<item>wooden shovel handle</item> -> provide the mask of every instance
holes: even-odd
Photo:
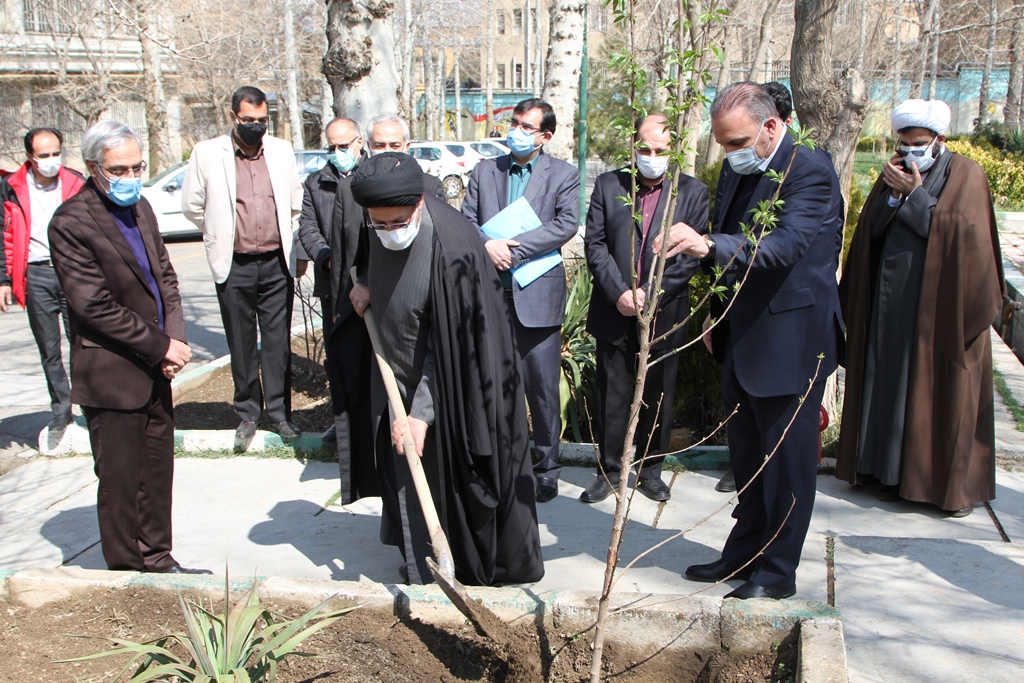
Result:
[[[396,378],[387,360],[382,353],[382,344],[372,311],[368,305],[363,314],[363,317],[383,379],[389,402],[396,418],[405,424],[403,439],[404,452],[430,537],[435,557],[441,570],[454,580],[454,565],[449,543],[442,529],[420,458],[417,454],[407,415]]]

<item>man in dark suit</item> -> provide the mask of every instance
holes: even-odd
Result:
[[[636,124],[636,203],[631,207],[620,198],[633,195],[633,175],[628,167],[598,176],[588,212],[585,240],[586,256],[595,283],[588,314],[587,329],[597,340],[597,400],[596,429],[600,455],[597,480],[579,496],[583,502],[592,503],[607,499],[621,476],[621,461],[636,377],[640,341],[637,314],[645,309],[650,275],[656,264],[651,244],[661,228],[670,193],[666,182],[671,136],[666,117],[654,114]],[[636,435],[639,491],[654,501],[669,500],[671,491],[661,478],[663,457],[656,454],[668,451],[678,357],[673,353],[648,370]],[[651,361],[660,358],[686,341],[685,325],[667,334],[690,315],[688,280],[700,265],[695,257],[680,254],[671,258],[665,265],[655,323]],[[703,234],[708,229],[708,188],[691,176],[679,173],[673,223],[683,222]],[[633,219],[637,213],[643,217],[639,224]]]
[[[520,234],[513,240],[490,239],[481,232],[487,252],[499,274],[513,319],[514,333],[523,366],[524,381],[533,430],[533,439],[539,460],[533,469],[537,482],[537,502],[546,502],[557,496],[559,471],[558,452],[562,428],[559,389],[561,357],[560,329],[565,317],[566,273],[561,263],[523,288],[511,275],[512,269],[560,248],[577,233],[579,221],[579,172],[572,165],[544,154],[542,150],[556,130],[556,118],[550,104],[538,99],[527,99],[518,103],[513,112],[507,141],[511,150],[510,155],[480,162],[473,171],[462,207],[463,214],[478,228],[511,203],[524,196],[542,223],[539,227]]]
[[[731,303],[712,336],[712,351],[722,359],[722,395],[727,410],[739,409],[727,425],[731,461],[740,490],[749,483],[733,513],[736,522],[718,561],[688,567],[685,575],[691,580],[713,582],[732,576],[747,581],[727,596],[744,599],[753,597],[784,598],[796,594],[796,570],[812,512],[815,493],[819,410],[827,377],[835,370],[844,348],[836,274],[842,239],[842,199],[830,156],[821,148],[796,147],[779,117],[772,97],[758,84],[743,82],[731,85],[717,95],[711,109],[713,135],[728,153],[716,194],[712,235],[704,236],[685,226],[672,226],[669,253],[690,253],[710,266],[726,267],[723,283],[731,299],[717,305],[716,317]],[[767,172],[784,173],[776,224],[769,233],[753,223],[752,213],[761,201],[770,199],[780,186]],[[742,233],[741,222],[762,237],[756,246]],[[766,454],[774,454],[759,474]],[[747,276],[738,293],[732,288]]]
[[[373,453],[372,422],[370,407],[370,374],[373,361],[369,339],[363,319],[354,313],[350,297],[353,284],[350,272],[358,253],[365,253],[367,232],[364,226],[364,211],[354,200],[350,185],[356,169],[367,157],[362,150],[362,137],[354,120],[339,118],[329,123],[326,132],[328,143],[332,147],[330,169],[321,170],[315,191],[308,178],[299,234],[302,245],[313,258],[317,277],[321,277],[325,294],[324,322],[327,368],[333,409],[335,438],[339,464],[342,500],[347,504],[361,497],[378,495],[375,474],[371,468],[362,467],[360,454]]]
[[[92,126],[82,138],[81,150],[91,176],[81,191],[58,207],[49,226],[49,241],[55,269],[69,305],[72,339],[72,401],[83,406],[99,483],[97,506],[103,554],[109,569],[170,573],[205,573],[209,571],[183,569],[172,556],[171,519],[174,433],[171,380],[190,360],[176,276],[161,238],[153,208],[140,196],[142,175],[146,169],[138,136],[127,125],[107,120]]]

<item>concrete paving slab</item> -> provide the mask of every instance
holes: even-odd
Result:
[[[1007,535],[1012,543],[1024,545],[1024,473],[1016,472],[1009,472],[999,469],[996,474],[996,499],[990,502],[992,509]]]
[[[35,511],[48,508],[96,481],[91,458],[63,458],[61,459],[42,459],[36,460],[0,478],[0,521],[9,513],[21,511]]]
[[[832,476],[818,476],[818,493],[810,529],[818,533],[836,535],[867,535],[900,537],[909,536],[923,538],[1000,541],[1001,537],[984,509],[980,508],[966,518],[954,519],[935,506],[907,501],[884,502],[877,499],[878,486],[853,486]]]
[[[1001,542],[861,536],[839,537],[835,553],[837,606],[842,611],[851,681],[913,682],[926,681],[985,681],[989,683],[1009,683],[1024,680],[1024,651],[1021,646],[1024,605],[1024,548]]]

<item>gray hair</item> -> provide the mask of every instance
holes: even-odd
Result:
[[[717,93],[711,107],[710,114],[712,119],[716,119],[738,107],[742,107],[755,121],[760,122],[767,119],[778,118],[779,114],[775,101],[762,85],[748,81],[732,83]]]
[[[105,120],[97,123],[90,127],[83,136],[80,147],[82,156],[85,161],[91,161],[98,164],[102,163],[105,152],[109,149],[120,146],[129,140],[135,140],[141,151],[142,142],[138,135],[126,124],[111,120]]]
[[[348,123],[354,130],[358,138],[362,136],[361,131],[357,122],[352,119],[345,117],[337,117],[330,120],[324,128],[324,133],[327,133],[333,125],[340,123]]]
[[[410,130],[408,125],[404,119],[394,114],[383,114],[372,118],[367,125],[368,138],[372,140],[374,135],[374,130],[377,125],[384,123],[398,123],[402,129],[405,141],[410,142]]]

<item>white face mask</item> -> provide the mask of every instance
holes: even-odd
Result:
[[[636,161],[637,169],[642,176],[650,180],[655,180],[662,177],[667,171],[670,159],[670,157],[661,155],[650,156],[637,154]]]
[[[767,118],[762,123],[757,136],[752,144],[748,147],[730,152],[726,154],[727,159],[731,167],[737,174],[744,175],[748,175],[757,172],[764,160],[757,155],[756,150],[756,145],[764,128]]]
[[[410,221],[410,224],[406,227],[393,230],[374,230],[374,231],[384,247],[389,250],[396,251],[401,251],[409,248],[417,236],[420,228],[420,214],[417,212]]]
[[[34,159],[39,173],[41,175],[48,178],[52,178],[58,174],[61,164],[61,158],[57,156],[44,159]]]
[[[921,146],[899,145],[897,149],[900,154],[904,157],[904,165],[908,172],[911,172],[910,166],[915,163],[920,174],[929,170],[941,153],[942,149],[934,139],[932,142]]]

